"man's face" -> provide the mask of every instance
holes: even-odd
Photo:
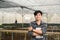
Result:
[[[38,20],[36,21],[41,20],[42,16],[39,12],[35,17],[35,20]]]

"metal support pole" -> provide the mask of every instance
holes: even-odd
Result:
[[[13,40],[13,31],[12,33],[12,40]]]

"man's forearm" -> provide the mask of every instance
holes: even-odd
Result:
[[[42,30],[39,30],[33,29],[33,33],[34,32],[38,34],[42,34]]]
[[[40,34],[34,33],[33,32],[33,36],[38,36]]]

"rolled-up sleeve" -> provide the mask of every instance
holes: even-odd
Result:
[[[47,24],[42,25],[44,26],[42,29],[42,33],[45,34],[47,30]]]
[[[33,35],[33,32],[32,31],[28,31],[28,35],[31,36]],[[28,25],[32,26],[32,22]]]
[[[29,31],[28,30],[28,35],[31,36],[33,35],[33,32]]]

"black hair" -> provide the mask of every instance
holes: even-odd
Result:
[[[34,16],[35,16],[39,13],[42,15],[43,14],[42,11],[38,10],[34,12]]]

